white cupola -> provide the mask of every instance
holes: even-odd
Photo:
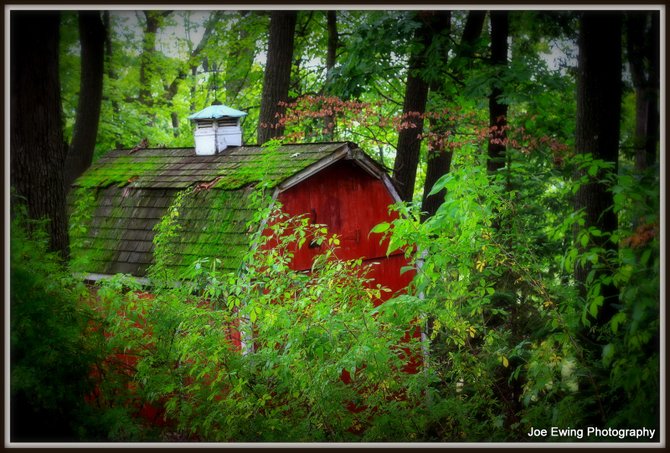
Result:
[[[223,105],[214,103],[214,104],[196,113],[187,117],[195,122],[196,127],[194,135],[195,141],[195,150],[197,155],[214,155],[224,150],[229,146],[241,146],[242,142],[242,133],[240,125],[240,118],[248,114]]]

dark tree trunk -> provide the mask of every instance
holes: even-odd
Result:
[[[194,112],[196,111],[195,98],[196,91],[196,87],[195,83],[192,83],[190,89],[190,111]],[[197,76],[197,67],[192,67],[191,70],[191,76],[194,81],[196,80]],[[205,57],[203,60],[203,66],[207,65],[206,64],[207,59]]]
[[[269,140],[283,135],[284,127],[277,123],[278,115],[282,115],[285,111],[285,107],[279,104],[288,101],[288,97],[294,44],[294,37],[297,18],[297,11],[273,11],[270,20],[269,42],[259,119],[258,138],[258,144],[261,145]]]
[[[500,98],[503,92],[499,76],[507,65],[509,26],[508,11],[490,11],[491,29],[491,63],[498,73],[494,77],[492,89],[489,98],[489,121],[490,133],[489,137],[487,169],[492,175],[505,165],[505,146],[508,106]]]
[[[659,62],[660,56],[659,41],[659,14],[655,12],[628,12],[626,18],[627,46],[628,60],[636,96],[636,124],[634,144],[636,169],[642,171],[656,163],[656,150],[659,137],[659,117],[658,106],[659,84]]]
[[[449,173],[453,155],[453,151],[448,149],[435,149],[429,151],[426,172],[422,205],[422,220],[432,217],[445,199],[446,193],[444,189],[431,196],[428,195],[439,178],[448,173]]]
[[[441,145],[440,140],[429,143],[428,150],[426,168],[426,175],[424,185],[422,203],[422,221],[434,215],[437,210],[444,200],[446,192],[443,190],[433,195],[428,195],[439,178],[449,172],[453,155],[453,151]],[[430,128],[432,133],[439,137],[443,136],[452,126],[447,118],[435,118],[430,120]],[[440,21],[437,32],[449,34],[451,27],[451,11],[446,11],[440,14]],[[442,59],[441,64],[446,65],[448,58],[448,46],[445,41],[439,49],[439,54]],[[435,80],[431,82],[430,92],[440,92],[444,82]]]
[[[47,229],[50,239],[50,248],[68,258],[68,226],[65,201],[64,168],[66,149],[63,136],[59,71],[59,34],[60,16],[55,12],[11,11],[10,82],[10,112],[11,184],[17,194],[25,200],[29,217],[33,219],[48,218]]]
[[[423,220],[433,216],[444,200],[446,194],[445,189],[429,197],[428,195],[439,178],[449,172],[453,155],[453,151],[439,144],[433,144],[433,149],[429,150],[422,204]],[[456,57],[461,58],[471,58],[474,53],[474,46],[476,41],[481,35],[486,14],[486,11],[469,11]],[[431,131],[438,137],[443,136],[452,126],[446,118],[439,118],[431,122]],[[441,52],[446,63],[448,49],[444,48]],[[431,87],[431,91],[439,91],[441,86]],[[445,29],[449,31],[450,27],[448,16]],[[445,98],[449,96],[442,94]]]
[[[328,37],[327,44],[326,67],[326,79],[324,87],[324,93],[328,95],[332,94],[330,87],[332,83],[333,71],[336,63],[337,49],[339,45],[339,37],[337,27],[337,12],[332,10],[327,12],[327,23]],[[330,140],[334,139],[335,119],[335,115],[326,115],[324,118],[324,129],[326,130],[325,139]]]
[[[68,152],[65,167],[65,180],[66,194],[72,182],[78,177],[91,165],[96,142],[101,106],[103,82],[104,58],[104,49],[106,37],[106,31],[98,11],[80,11],[79,16],[79,28],[81,48],[81,74],[78,104],[72,139]]]
[[[420,136],[423,132],[424,117],[430,81],[426,80],[422,72],[427,66],[427,53],[432,41],[434,31],[433,26],[439,23],[440,13],[434,12],[417,12],[416,16],[422,23],[415,33],[414,41],[419,45],[417,52],[410,56],[405,91],[403,109],[403,123],[406,123],[399,132],[396,154],[393,171],[393,176],[400,198],[404,201],[411,201],[413,197],[420,152],[421,140]]]
[[[617,174],[620,114],[621,110],[621,43],[622,19],[620,13],[592,12],[584,12],[580,19],[576,125],[576,152],[581,153],[592,153],[594,158],[614,163],[613,175]],[[594,227],[605,233],[612,233],[617,227],[617,218],[613,210],[613,195],[610,187],[601,181],[605,175],[601,174],[590,182],[582,186],[576,194],[575,208],[585,210],[585,228]],[[605,323],[615,311],[613,306],[618,300],[618,290],[612,285],[602,285],[601,290],[605,300],[598,317],[598,324]],[[575,276],[581,287],[582,295],[586,295],[586,280],[591,268],[590,266],[576,266]],[[617,245],[611,241],[595,239],[596,243],[591,245],[603,247],[606,251],[616,253]]]
[[[328,33],[326,66],[328,72],[335,66],[337,49],[339,44],[339,39],[337,27],[337,11],[331,10],[327,12],[327,27]]]
[[[468,14],[460,43],[459,56],[465,58],[470,58],[474,55],[476,43],[481,35],[486,15],[486,11],[478,10],[468,12]]]
[[[500,99],[503,94],[503,75],[507,68],[508,60],[509,11],[490,11],[491,30],[490,35],[490,63],[494,71],[491,91],[489,95],[489,134],[487,168],[490,176],[494,178],[497,172],[505,166],[506,150],[506,135],[508,105]],[[520,378],[513,378],[513,367],[501,367],[496,371],[497,381],[494,391],[503,405],[504,427],[511,432],[515,431],[514,427],[519,425],[519,413],[522,409],[522,404],[520,399],[522,383]],[[510,269],[504,269],[495,283],[495,293],[491,301],[492,307],[509,311],[504,323],[511,336],[511,344],[519,341],[525,335],[524,326],[519,319],[519,308],[508,295],[515,279]],[[493,229],[502,233],[500,240],[504,243],[508,242],[505,232],[506,219],[503,213],[498,212],[493,221]]]

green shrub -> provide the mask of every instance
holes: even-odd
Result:
[[[113,440],[116,433],[131,426],[125,408],[101,408],[86,401],[100,382],[92,378],[91,372],[105,357],[105,346],[100,329],[95,329],[98,319],[90,307],[91,293],[80,279],[76,279],[58,256],[48,250],[48,240],[44,231],[44,223],[28,220],[21,205],[14,204],[11,224],[10,277],[10,376],[11,437],[12,442],[81,441],[98,441]]]

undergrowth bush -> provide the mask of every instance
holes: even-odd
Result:
[[[276,206],[260,203],[251,230],[258,232],[238,272],[226,272],[215,258],[202,258],[178,284],[170,283],[165,259],[172,252],[161,234],[179,234],[169,216],[157,227],[155,281],[151,297],[145,297],[137,283],[121,275],[102,284],[97,294],[105,311],[108,350],[131,355],[133,396],[163,409],[155,438],[208,441],[438,441],[442,442],[525,441],[530,427],[645,427],[658,430],[659,408],[659,261],[655,194],[640,191],[633,177],[622,176],[614,187],[619,229],[609,238],[619,245],[617,254],[608,253],[595,240],[606,233],[582,228],[582,213],[573,211],[571,199],[579,186],[606,164],[583,156],[565,162],[565,167],[543,167],[522,154],[514,157],[513,171],[493,178],[486,172],[483,157],[463,152],[455,158],[453,170],[437,182],[434,193],[446,188],[445,200],[434,217],[422,222],[419,206],[399,204],[400,218],[372,230],[389,238],[389,252],[402,247],[418,272],[407,292],[374,307],[384,289],[370,283],[360,260],[344,261],[337,259],[338,238],[302,217],[289,218]],[[603,302],[599,289],[612,281],[621,293],[613,318],[603,325],[595,323]],[[295,271],[290,264],[297,248],[319,243],[322,251],[308,272]],[[574,280],[574,267],[588,262],[595,270],[582,296]],[[419,363],[417,374],[403,372],[411,359]],[[585,178],[571,182],[575,167],[584,170]],[[423,338],[410,335],[420,328]],[[264,231],[257,227],[268,218]]]
[[[572,197],[581,185],[595,177],[607,164],[582,155],[566,161],[565,167],[544,168],[527,155],[513,153],[507,168],[494,178],[485,172],[485,154],[474,152],[456,155],[451,172],[436,182],[433,193],[446,189],[445,201],[431,219],[421,223],[419,206],[398,206],[404,214],[397,221],[376,228],[387,233],[394,247],[415,246],[418,253],[408,255],[419,269],[408,295],[400,297],[405,305],[418,306],[430,337],[429,368],[439,378],[432,391],[437,404],[431,429],[436,440],[503,441],[524,441],[531,427],[599,427],[655,429],[659,437],[659,288],[658,192],[641,184],[625,165],[613,186],[619,228],[611,234],[584,227],[583,212],[573,212]],[[595,322],[603,304],[602,288],[614,283],[620,295],[613,317],[604,324]],[[592,268],[583,297],[573,277],[575,267],[586,263]],[[603,237],[618,245],[618,253],[610,253],[601,246]],[[577,167],[585,176],[574,181],[569,178]]]
[[[216,259],[202,259],[194,264],[191,275],[177,284],[152,287],[152,298],[138,297],[137,286],[120,276],[102,284],[98,294],[107,314],[108,341],[137,357],[135,380],[137,396],[165,409],[163,438],[215,441],[328,441],[409,439],[421,437],[422,421],[397,415],[411,412],[425,401],[425,376],[402,372],[410,359],[416,360],[421,354],[418,342],[406,338],[415,316],[408,311],[400,312],[391,304],[376,308],[374,303],[386,289],[370,284],[361,260],[343,261],[337,258],[338,237],[328,235],[324,225],[311,225],[305,217],[289,218],[276,208],[260,210],[254,222],[268,218],[265,234],[256,235],[239,273],[224,272]],[[290,266],[296,247],[317,244],[323,249],[308,272],[292,270]],[[157,244],[163,231],[173,234],[173,224],[159,227]],[[164,281],[165,267],[161,265],[157,269]],[[157,247],[158,264],[162,253],[170,253]]]
[[[48,251],[48,241],[43,222],[29,221],[21,204],[13,199],[11,226],[10,275],[10,371],[11,441],[52,441],[77,440],[90,434],[97,435],[97,429],[90,409],[85,402],[85,396],[92,391],[94,383],[90,378],[90,367],[99,358],[96,340],[88,328],[92,314],[81,300],[85,290],[82,282],[73,278],[59,257]]]
[[[494,178],[486,172],[483,153],[455,155],[452,171],[437,182],[432,192],[446,190],[445,200],[433,218],[422,221],[419,205],[396,205],[401,217],[373,229],[389,239],[389,252],[403,247],[417,274],[406,293],[376,305],[386,290],[368,279],[368,269],[361,260],[343,261],[338,258],[339,239],[304,217],[288,217],[257,190],[253,203],[258,212],[247,228],[256,233],[238,271],[228,272],[215,257],[200,259],[180,278],[169,272],[170,236],[178,235],[178,206],[158,225],[155,243],[156,264],[150,271],[150,289],[124,274],[101,282],[90,293],[46,248],[46,240],[37,228],[27,233],[20,215],[12,221],[12,387],[13,423],[25,437],[36,420],[47,425],[42,437],[133,441],[160,440],[239,442],[428,441],[450,442],[525,441],[530,427],[582,427],[645,428],[659,430],[660,361],[658,193],[638,183],[640,178],[623,165],[613,189],[619,227],[613,234],[583,228],[582,212],[573,212],[571,198],[580,186],[607,164],[584,157],[566,160],[564,167],[544,167],[525,155],[513,155],[511,169]],[[620,295],[613,317],[605,323],[597,323],[602,304],[601,287],[614,283]],[[297,248],[318,245],[321,251],[307,272],[290,267]],[[573,278],[575,266],[587,263],[595,269],[581,294]],[[618,245],[616,254],[606,251],[601,245],[603,236]],[[583,178],[571,181],[576,168],[582,170]],[[412,361],[418,372],[405,372]]]

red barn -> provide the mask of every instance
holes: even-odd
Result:
[[[153,262],[155,227],[167,215],[177,211],[178,235],[171,239],[169,266],[181,273],[202,257],[218,258],[226,270],[237,271],[249,246],[249,221],[255,212],[250,199],[254,187],[263,182],[289,215],[307,214],[313,223],[326,224],[330,232],[340,235],[341,244],[338,254],[342,259],[363,258],[365,262],[378,262],[371,275],[378,283],[391,289],[391,294],[406,287],[411,277],[410,273],[401,275],[400,268],[407,264],[401,250],[386,256],[386,244],[379,244],[379,235],[368,235],[375,224],[392,219],[387,206],[400,200],[385,170],[354,144],[345,142],[283,145],[279,147],[242,146],[239,122],[244,113],[217,104],[191,116],[196,123],[195,149],[141,148],[111,151],[99,160],[75,182],[70,198],[72,257],[83,260],[88,279],[94,280],[118,273],[130,274],[139,278],[146,277],[147,269]],[[320,250],[305,246],[296,254],[294,265],[297,270],[310,269],[312,257]]]
[[[362,258],[364,263],[376,263],[368,276],[392,292],[382,293],[386,298],[404,289],[412,278],[411,272],[401,274],[401,268],[408,263],[401,250],[387,256],[387,244],[370,232],[375,225],[392,219],[389,209],[399,198],[385,170],[354,144],[349,142],[286,145],[270,147],[242,146],[239,119],[244,113],[222,106],[213,106],[191,117],[196,121],[195,148],[177,149],[138,147],[134,149],[111,151],[99,160],[74,183],[69,199],[71,215],[71,255],[91,281],[122,272],[147,281],[147,270],[154,262],[156,227],[166,219],[170,219],[177,232],[167,238],[169,250],[166,264],[177,279],[186,276],[197,260],[204,258],[220,259],[220,270],[239,271],[253,235],[265,222],[250,223],[257,211],[253,202],[256,187],[261,183],[288,215],[306,215],[314,224],[324,224],[341,239],[337,256],[344,260]],[[305,245],[296,252],[292,263],[295,270],[310,270],[313,258],[320,252],[319,247]],[[142,416],[157,423],[161,411],[145,403]],[[350,377],[344,369],[342,379],[348,382]],[[128,361],[123,352],[116,359]],[[239,336],[235,335],[235,343],[240,346]]]

